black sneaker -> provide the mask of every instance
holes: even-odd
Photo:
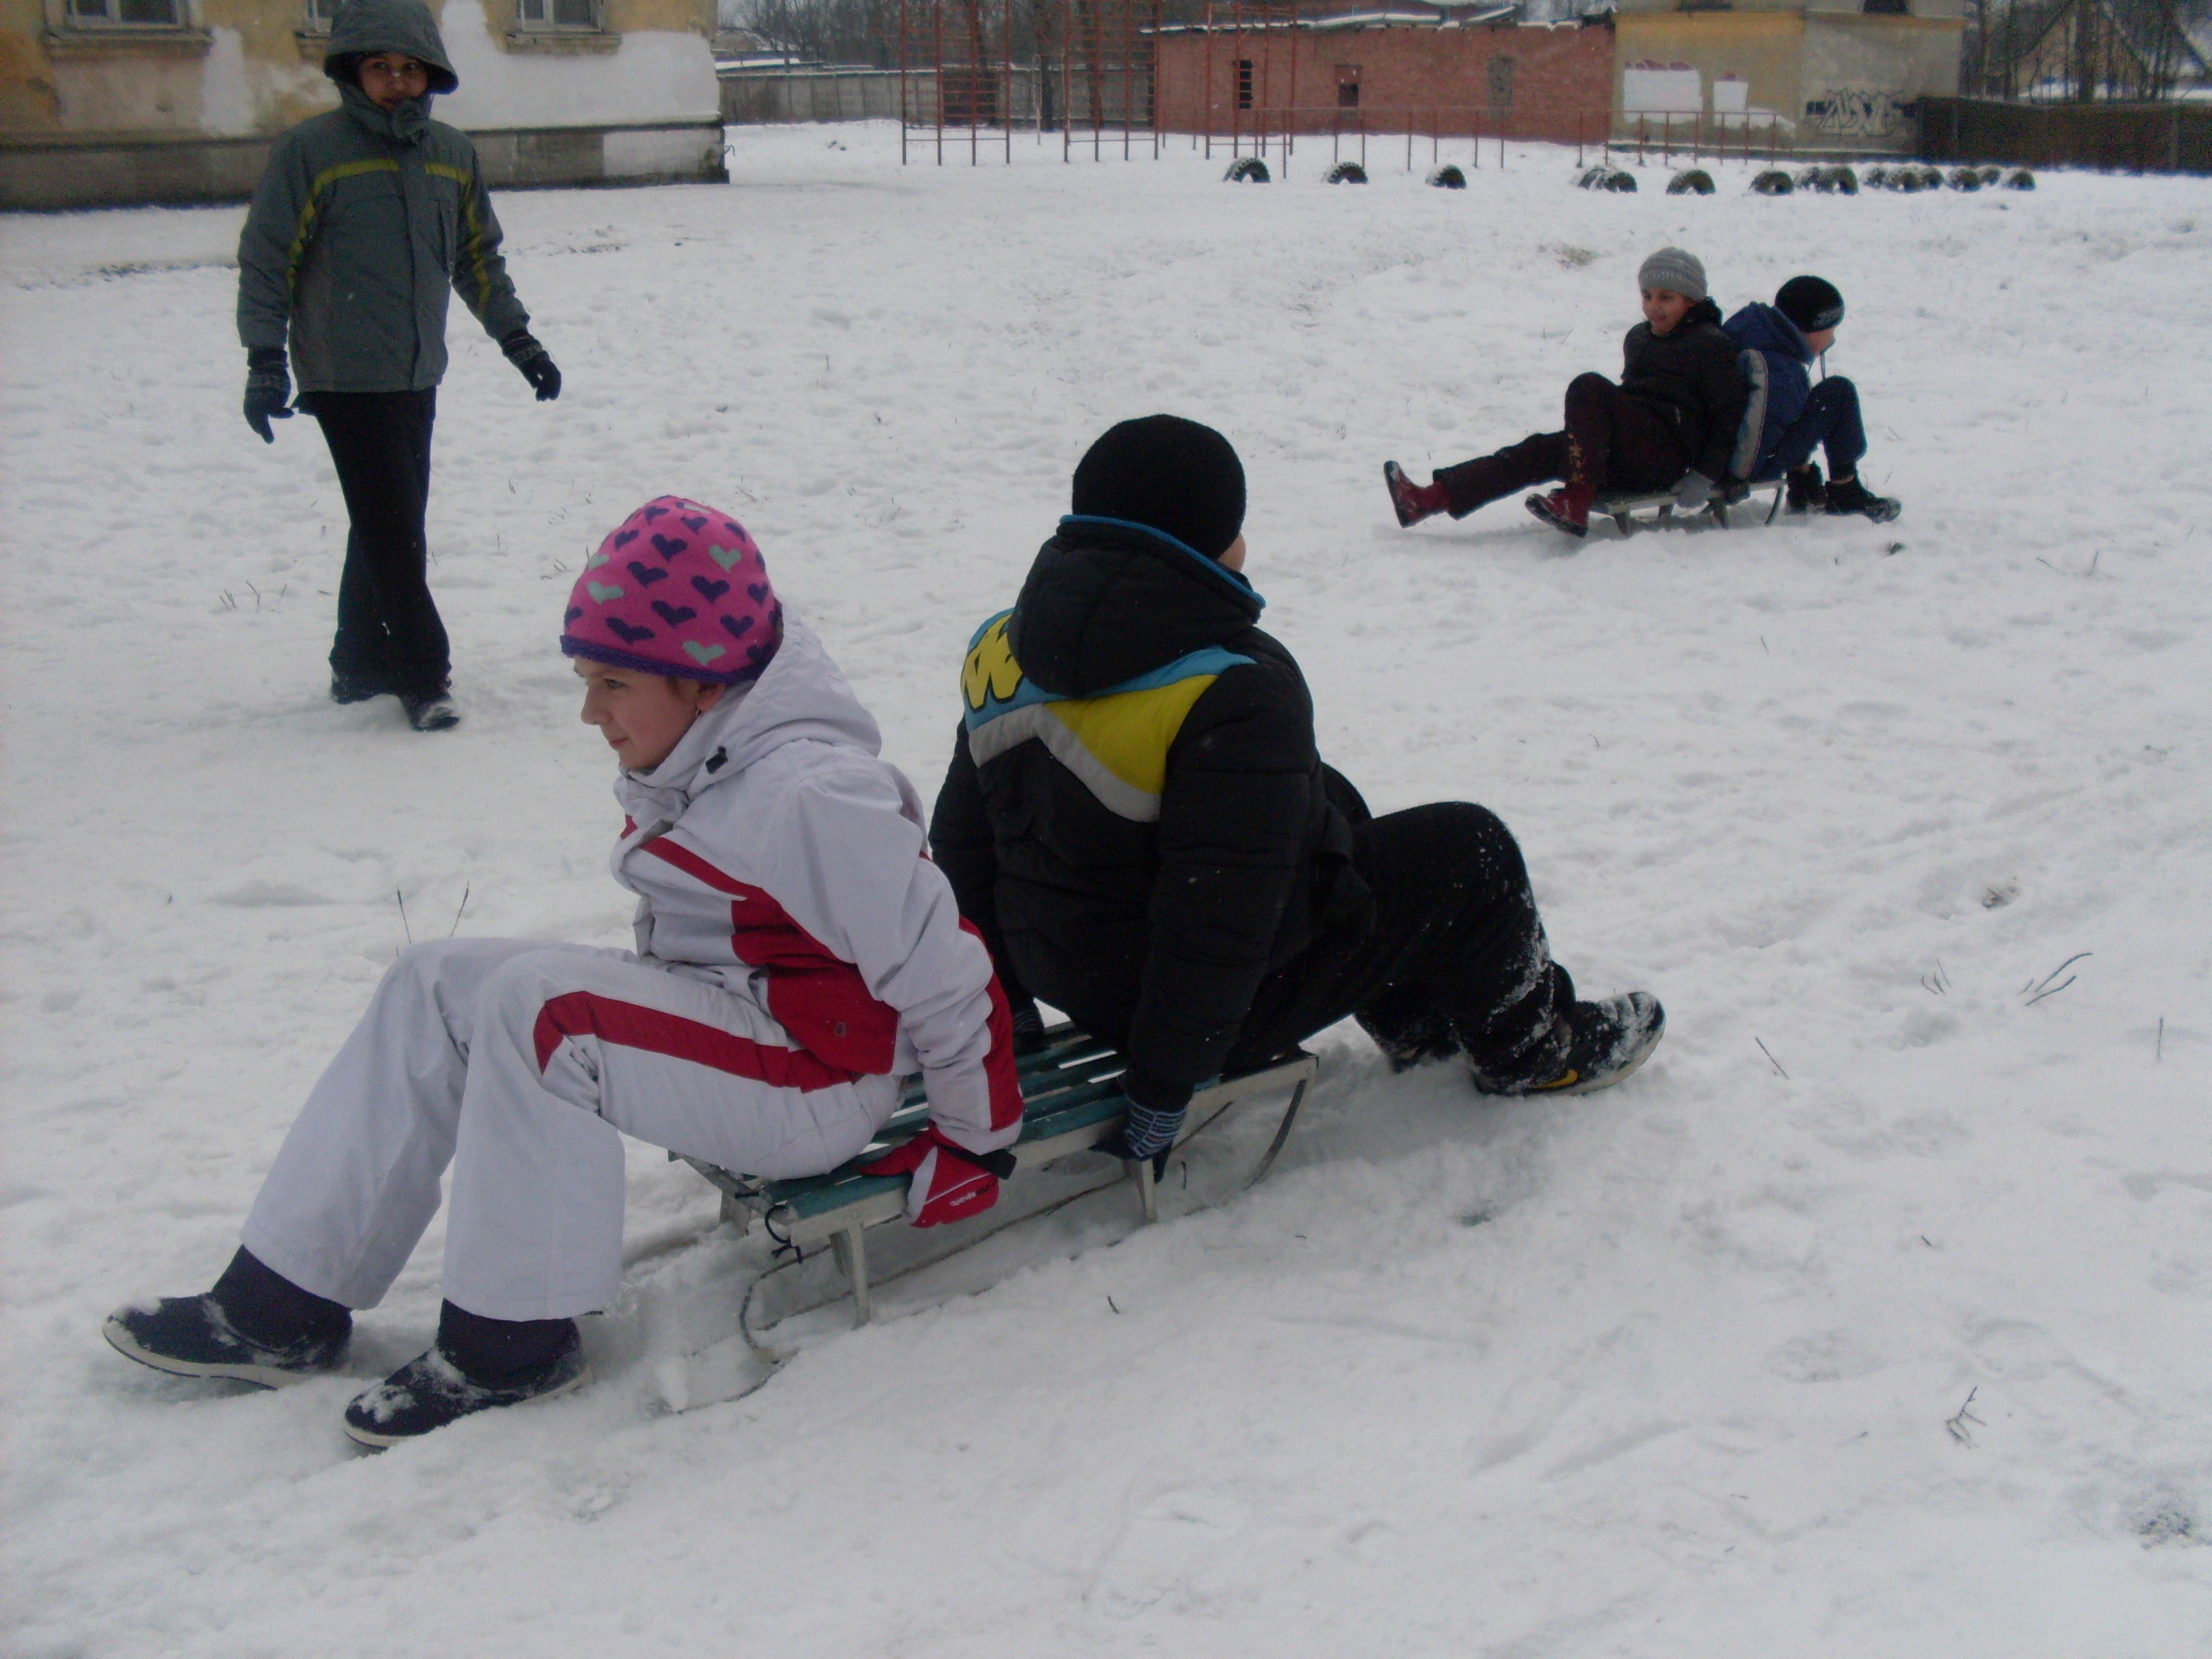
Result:
[[[1788,471],[1784,476],[1786,511],[1791,514],[1805,514],[1822,506],[1825,501],[1821,470],[1817,464],[1808,463]]]
[[[331,701],[341,706],[354,704],[390,693],[392,689],[381,673],[355,673],[333,671],[330,690]]]
[[[349,1403],[343,1417],[344,1432],[357,1443],[383,1449],[418,1437],[474,1413],[552,1397],[578,1389],[591,1380],[591,1370],[573,1324],[567,1341],[548,1361],[496,1386],[473,1381],[437,1345]]]
[[[1866,491],[1855,477],[1829,483],[1824,493],[1824,510],[1830,515],[1863,514],[1876,524],[1894,520],[1901,514],[1901,502],[1895,499],[1879,496]]]
[[[105,1323],[102,1334],[118,1352],[149,1367],[173,1375],[228,1378],[272,1389],[335,1369],[345,1359],[350,1328],[303,1336],[283,1346],[270,1346],[246,1337],[233,1326],[210,1293],[192,1297],[161,1299],[150,1306],[137,1304],[117,1310]]]
[[[459,723],[461,715],[450,693],[443,690],[432,692],[399,695],[410,724],[417,732],[434,732],[451,729]]]
[[[1534,1079],[1493,1079],[1475,1072],[1475,1086],[1482,1092],[1511,1096],[1584,1093],[1610,1086],[1632,1073],[1653,1051],[1664,1032],[1664,1014],[1660,1002],[1648,993],[1636,992],[1601,1003],[1575,1002],[1567,1017],[1572,1030],[1566,1053],[1554,1071]]]

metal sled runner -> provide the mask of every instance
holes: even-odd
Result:
[[[927,1105],[917,1079],[874,1142],[860,1157],[829,1174],[770,1182],[733,1172],[696,1158],[683,1158],[722,1193],[722,1218],[737,1224],[741,1237],[758,1218],[777,1243],[804,1250],[828,1240],[853,1291],[856,1324],[866,1324],[872,1313],[866,1242],[866,1229],[903,1218],[908,1176],[862,1175],[858,1167],[912,1138],[927,1121]],[[1118,1081],[1127,1062],[1118,1052],[1064,1024],[1048,1032],[1044,1048],[1020,1060],[1018,1070],[1025,1109],[1023,1132],[1012,1149],[1018,1172],[1036,1170],[1098,1145],[1122,1127],[1128,1103]],[[1300,1049],[1270,1065],[1201,1087],[1192,1097],[1179,1145],[1241,1102],[1288,1089],[1289,1102],[1267,1150],[1246,1184],[1264,1177],[1284,1145],[1319,1064],[1315,1056]],[[1147,1160],[1126,1164],[1148,1222],[1157,1218],[1153,1165]]]
[[[1671,492],[1600,492],[1592,501],[1591,515],[1611,517],[1624,538],[1634,532],[1636,512],[1649,508],[1657,508],[1654,523],[1662,525],[1674,520],[1677,504]],[[1735,503],[1740,505],[1757,492],[1767,492],[1771,499],[1763,523],[1771,524],[1780,510],[1786,489],[1784,479],[1757,480],[1742,486],[1745,494]],[[1715,501],[1704,510],[1704,515],[1724,530],[1730,527],[1729,504]]]

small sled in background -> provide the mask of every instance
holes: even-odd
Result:
[[[1672,493],[1615,491],[1597,493],[1591,504],[1591,515],[1611,517],[1623,537],[1632,534],[1638,522],[1656,527],[1692,521],[1688,517],[1677,520],[1677,503]],[[1771,524],[1778,514],[1784,497],[1785,483],[1782,478],[1756,481],[1740,486],[1741,492],[1732,503],[1715,501],[1694,517],[1708,520],[1723,530],[1731,527],[1730,507],[1743,506],[1753,496],[1764,491],[1771,499],[1762,523]],[[1657,509],[1651,519],[1638,520],[1634,514],[1652,507]]]
[[[927,1103],[917,1079],[873,1144],[854,1160],[826,1175],[775,1181],[761,1180],[691,1158],[682,1158],[723,1194],[721,1212],[743,1237],[757,1218],[779,1249],[793,1254],[756,1279],[740,1313],[741,1332],[751,1350],[772,1364],[784,1357],[768,1346],[750,1322],[755,1290],[770,1274],[805,1259],[810,1248],[828,1241],[854,1297],[855,1325],[868,1323],[872,1312],[866,1230],[903,1218],[908,1177],[861,1174],[860,1168],[918,1133],[927,1121]],[[1127,1063],[1122,1054],[1064,1023],[1047,1032],[1043,1048],[1021,1060],[1018,1067],[1025,1107],[1023,1132],[1011,1151],[1018,1172],[1035,1170],[1098,1146],[1122,1128],[1128,1103],[1119,1082]],[[1300,1048],[1267,1066],[1200,1087],[1193,1097],[1177,1145],[1182,1145],[1239,1103],[1288,1090],[1289,1101],[1266,1152],[1243,1185],[1254,1185],[1267,1174],[1284,1146],[1319,1065],[1315,1056]],[[1158,1219],[1154,1161],[1125,1163],[1121,1176],[1134,1184],[1146,1222]],[[1080,1188],[1074,1197],[1112,1182]]]

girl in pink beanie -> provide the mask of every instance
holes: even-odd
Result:
[[[994,1203],[1022,1116],[1010,1013],[987,954],[926,852],[921,805],[908,779],[879,757],[879,732],[814,635],[778,605],[758,549],[737,520],[696,502],[664,496],[608,535],[570,594],[561,642],[585,684],[582,719],[601,731],[622,763],[614,789],[625,815],[611,869],[637,897],[632,951],[513,939],[447,939],[404,950],[293,1125],[245,1223],[240,1249],[210,1292],[119,1309],[105,1332],[120,1352],[163,1371],[278,1386],[342,1364],[356,1310],[377,1305],[438,1208],[441,1176],[452,1164],[441,1322],[434,1346],[347,1407],[345,1432],[368,1446],[396,1444],[474,1412],[563,1393],[589,1379],[575,1316],[608,1306],[621,1281],[624,1133],[730,1169],[774,1179],[830,1171],[867,1148],[916,1073],[924,1078],[931,1124],[874,1167],[912,1175],[907,1212],[921,1226],[978,1214]]]

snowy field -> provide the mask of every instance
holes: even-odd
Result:
[[[461,729],[416,736],[388,700],[339,710],[323,694],[343,514],[312,422],[262,447],[240,421],[232,209],[0,219],[6,592],[4,1165],[8,1651],[26,1658],[431,1654],[921,1656],[2179,1656],[2212,1650],[2212,180],[2048,175],[2033,195],[1755,198],[1731,165],[1713,199],[1576,192],[1570,151],[1490,155],[1459,194],[1377,163],[1371,185],[1328,188],[1306,152],[1270,187],[1224,185],[1219,159],[908,167],[888,126],[733,131],[730,186],[507,196],[511,269],[568,385],[544,408],[457,307],[432,512],[434,583],[455,638]],[[1223,427],[1249,469],[1251,574],[1314,688],[1323,749],[1384,811],[1439,797],[1484,801],[1522,838],[1556,949],[1589,993],[1647,986],[1671,1014],[1656,1059],[1617,1092],[1547,1103],[1480,1101],[1447,1066],[1394,1077],[1350,1025],[1319,1038],[1323,1078],[1276,1174],[1233,1195],[1269,1125],[1255,1114],[1172,1172],[1158,1228],[1109,1191],[885,1287],[874,1328],[801,1312],[794,1359],[755,1392],[730,1333],[760,1245],[716,1232],[714,1194],[689,1171],[635,1149],[625,1293],[585,1334],[603,1379],[583,1395],[359,1456],[337,1430],[347,1397],[423,1346],[435,1319],[439,1232],[358,1333],[350,1373],[272,1395],[161,1377],[109,1352],[98,1322],[122,1300],[208,1284],[301,1097],[409,930],[628,941],[606,760],[552,641],[579,556],[641,500],[679,492],[737,512],[885,726],[887,752],[933,795],[970,629],[1010,601],[1087,442],[1113,420],[1165,409]],[[1641,256],[1667,240],[1701,252],[1727,309],[1807,269],[1838,282],[1851,308],[1830,365],[1863,386],[1875,447],[1866,477],[1905,516],[1567,542],[1510,504],[1404,532],[1389,519],[1380,462],[1425,471],[1551,426],[1574,373],[1616,373]]]

